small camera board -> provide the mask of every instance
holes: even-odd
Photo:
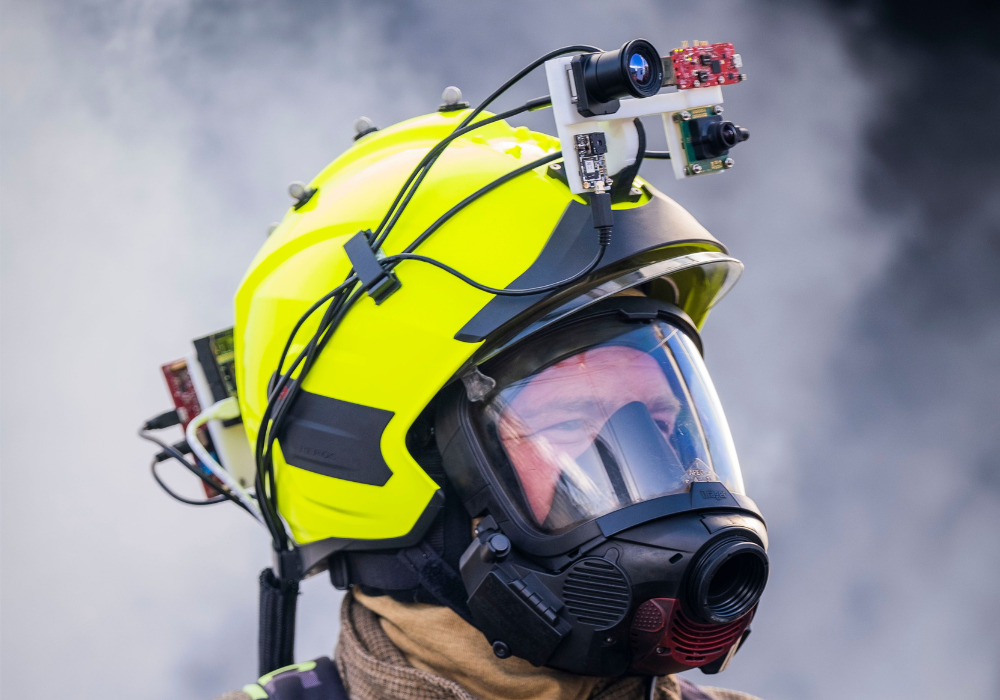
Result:
[[[716,143],[720,140],[715,134],[723,123],[721,106],[711,106],[682,111],[673,115],[673,119],[680,133],[680,146],[684,150],[686,174],[690,176],[701,175],[730,168],[733,164],[733,159],[729,157],[729,151],[725,143]]]
[[[749,137],[748,130],[722,118],[722,86],[742,82],[745,76],[737,71],[743,64],[732,43],[709,44],[700,41],[689,47],[686,43],[663,56],[648,41],[636,39],[613,51],[595,52],[574,57],[562,56],[546,61],[545,66],[554,119],[564,158],[562,171],[569,189],[574,194],[602,192],[639,160],[641,141],[637,124],[640,117],[661,117],[673,171],[677,179],[725,171],[734,165],[728,151]],[[675,91],[663,91],[665,85],[675,85]]]
[[[611,187],[612,181],[608,174],[605,156],[607,149],[606,138],[604,132],[594,132],[585,134],[577,134],[575,137],[580,176],[583,188],[590,191],[602,192]]]
[[[694,46],[688,47],[684,41],[682,47],[671,50],[667,56],[663,58],[663,86],[676,86],[679,91],[703,87],[729,85],[746,80],[746,74],[739,72],[743,65],[741,56],[735,52],[733,43],[710,44],[704,41],[696,41]]]

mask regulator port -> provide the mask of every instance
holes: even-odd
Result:
[[[724,624],[738,619],[756,606],[764,590],[768,576],[768,557],[763,548],[757,543],[737,535],[718,540],[700,554],[690,569],[685,600],[688,608],[695,618],[708,623]]]

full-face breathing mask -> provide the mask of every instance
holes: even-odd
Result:
[[[472,616],[500,658],[514,654],[535,663],[585,675],[614,676],[628,672],[661,675],[698,667],[709,673],[721,671],[746,637],[768,573],[766,529],[757,507],[746,495],[728,426],[701,356],[696,332],[681,310],[650,298],[624,297],[607,300],[566,323],[543,331],[475,370],[493,389],[471,401],[468,387],[459,383],[440,401],[435,432],[446,472],[472,518],[481,518],[460,564]]]

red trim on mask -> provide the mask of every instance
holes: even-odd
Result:
[[[655,598],[643,602],[635,612],[631,628],[631,642],[633,653],[631,669],[662,675],[680,672],[711,663],[735,650],[754,615],[755,608],[733,622],[722,624],[704,624],[693,621],[683,612],[677,599]]]

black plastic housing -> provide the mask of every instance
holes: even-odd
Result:
[[[475,538],[461,558],[460,570],[473,620],[502,659],[512,654],[536,664],[585,675],[606,676],[650,672],[633,666],[631,630],[636,609],[651,598],[678,599],[688,618],[712,626],[753,609],[767,581],[767,536],[764,521],[753,501],[716,482],[694,482],[689,491],[632,504],[557,534],[544,533],[527,522],[496,474],[475,417],[490,393],[471,401],[463,382],[455,381],[435,401],[434,435],[446,474],[470,517],[481,518]],[[649,297],[610,297],[535,335],[531,345],[517,344],[481,366],[483,372],[503,385],[505,374],[521,372],[520,363],[535,364],[546,350],[548,334],[566,335],[572,326],[612,315],[623,323],[644,323],[663,317],[689,335],[700,349],[701,342],[693,323],[680,308]],[[722,661],[706,664],[708,673],[722,668],[735,651],[735,643]],[[513,351],[512,362],[501,359]]]
[[[469,605],[477,625],[492,645],[502,641],[503,648],[533,663],[584,675],[617,676],[628,672],[632,659],[630,636],[632,618],[637,607],[650,598],[684,598],[692,579],[705,569],[700,565],[705,556],[736,541],[763,551],[767,543],[765,526],[758,517],[732,511],[707,513],[687,512],[650,522],[618,534],[591,548],[574,552],[568,565],[552,570],[513,550],[500,563],[483,554],[493,530],[482,530],[461,559],[461,573],[470,596]],[[756,605],[763,583],[750,603]]]
[[[696,160],[703,160],[727,156],[731,148],[749,138],[749,131],[745,128],[723,120],[721,116],[716,115],[693,119],[688,122],[688,129]]]
[[[619,50],[578,55],[571,62],[577,99],[577,108],[580,114],[587,117],[616,113],[620,106],[618,98],[629,96],[640,98],[656,95],[662,85],[662,61],[658,53],[651,43],[641,38],[625,43]],[[640,82],[633,77],[629,69],[629,62],[636,53],[646,60],[650,74],[646,81]]]

